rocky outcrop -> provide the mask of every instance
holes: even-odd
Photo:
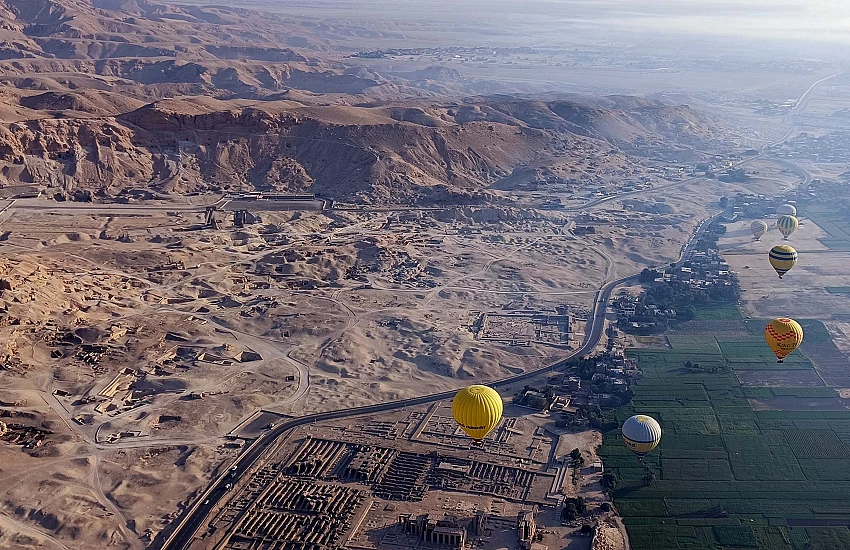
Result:
[[[0,186],[20,183],[41,184],[49,192],[73,198],[75,190],[90,192],[82,198],[120,196],[136,189],[157,193],[183,193],[192,191],[263,190],[316,193],[339,200],[382,204],[407,203],[479,202],[491,194],[491,189],[502,188],[507,175],[551,162],[568,163],[601,152],[610,160],[623,154],[604,140],[560,131],[524,126],[528,121],[553,116],[547,105],[533,103],[511,111],[523,113],[523,119],[474,120],[458,125],[446,107],[300,107],[296,104],[269,102],[248,108],[203,96],[154,102],[116,117],[32,120],[0,126]],[[86,108],[82,99],[49,92],[22,99],[27,105]],[[472,217],[498,218],[498,214],[480,211]],[[491,107],[483,103],[477,112],[486,113]],[[604,116],[604,110],[593,109],[594,116]],[[104,98],[86,98],[93,103]]]
[[[203,48],[208,52],[219,59],[230,59],[257,60],[277,62],[306,62],[308,59],[290,49],[284,49],[273,47],[224,46],[218,45],[207,45]]]

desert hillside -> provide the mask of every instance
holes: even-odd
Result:
[[[715,141],[719,132],[708,119],[687,107],[621,96],[592,102],[577,98],[537,101],[501,95],[476,95],[460,101],[459,72],[439,67],[384,75],[346,63],[346,57],[329,47],[326,31],[274,15],[224,7],[170,6],[139,0],[1,0],[0,15],[0,186],[29,184],[60,200],[101,200],[235,190],[267,190],[316,193],[336,200],[370,204],[472,202],[497,199],[498,192],[554,181],[574,186],[600,176],[595,156],[614,168],[609,177],[638,175],[627,157],[661,153],[684,159],[693,158],[692,148]]]
[[[316,106],[284,101],[268,101],[248,106],[236,100],[222,101],[201,97],[184,97],[141,105],[127,98],[110,102],[101,94],[48,93],[20,98],[18,107],[56,105],[69,107],[129,110],[110,116],[73,116],[74,109],[65,109],[62,117],[27,120],[0,125],[0,181],[3,185],[38,184],[50,195],[78,200],[118,197],[141,189],[164,194],[242,190],[308,191],[339,200],[366,202],[440,202],[448,199],[474,201],[486,198],[492,187],[530,166],[579,163],[589,155],[605,155],[610,163],[624,163],[630,147],[661,140],[668,128],[686,129],[699,125],[699,116],[683,108],[655,107],[634,112],[604,110],[563,103],[514,102],[510,104],[433,105],[424,109],[405,106]]]
[[[809,206],[847,193],[850,134],[836,131],[847,119],[848,78],[812,61],[746,62],[753,52],[726,40],[718,51],[688,34],[696,50],[683,55],[656,25],[639,34],[638,14],[621,9],[628,32],[610,32],[610,11],[594,2],[362,0],[0,0],[0,549],[395,548],[434,546],[418,518],[445,518],[442,546],[501,548],[636,548],[666,537],[630,536],[600,522],[629,509],[610,502],[633,489],[653,491],[638,460],[608,483],[621,455],[596,454],[610,421],[644,384],[625,347],[670,353],[680,367],[687,347],[708,348],[683,334],[698,324],[737,334],[733,303],[703,304],[705,297],[729,296],[740,270],[742,311],[759,318],[786,308],[839,325],[842,260],[841,217]],[[784,306],[766,254],[778,231],[753,242],[749,225],[758,217],[770,222],[784,201],[796,201],[801,223],[792,243],[804,247],[786,288],[801,289],[807,272],[819,274],[807,310],[790,290]],[[734,395],[715,391],[723,403],[752,397],[754,412],[796,399],[817,413],[844,408],[818,377],[784,388],[791,375],[775,376]],[[503,397],[503,421],[481,441],[473,442],[452,416],[452,397],[470,383],[491,386]],[[664,5],[672,33],[702,15]],[[691,467],[662,458],[657,482],[663,485]],[[674,273],[666,282],[633,283],[656,270]],[[729,269],[711,251],[718,238]],[[580,14],[597,11],[604,24]]]

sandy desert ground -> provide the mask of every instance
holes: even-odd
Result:
[[[742,55],[706,66],[704,44],[690,43],[673,71],[667,59],[622,47],[611,57],[608,38],[579,49],[572,42],[528,43],[536,11],[485,49],[456,19],[446,28],[372,18],[373,4],[348,19],[338,17],[339,5],[301,5],[271,14],[220,6],[111,0],[0,0],[0,419],[8,428],[0,444],[0,548],[141,548],[149,543],[245,445],[232,433],[262,410],[299,415],[416,396],[506,377],[555,362],[580,345],[594,294],[604,283],[673,261],[700,222],[717,212],[720,198],[742,191],[773,196],[800,183],[800,171],[753,152],[784,135],[795,115],[794,99],[835,70],[828,62],[763,63]],[[846,306],[847,297],[827,294],[823,286],[841,286],[843,254],[822,249],[817,226],[806,220],[793,239],[812,260],[787,276],[794,293],[756,270],[754,255],[776,232],[754,245],[735,223],[721,242],[746,291],[743,305],[750,315],[773,315],[792,304],[805,316]],[[235,228],[229,211],[217,211],[220,228],[203,228],[203,207],[238,191],[313,193],[336,204],[324,211],[257,211],[259,222]],[[848,77],[835,77],[812,102],[808,123],[840,120]],[[745,168],[751,180],[729,185],[715,178],[731,165]],[[539,321],[569,307],[569,334]],[[840,167],[811,162],[804,167],[814,178],[835,178]],[[847,322],[831,319],[838,345],[850,348]],[[414,44],[423,51],[365,52]]]
[[[3,448],[10,457],[27,456],[26,477],[15,469],[2,472],[17,483],[6,490],[7,512],[18,521],[43,513],[39,532],[80,547],[102,539],[149,541],[217,468],[239,449],[223,437],[260,409],[294,415],[409,397],[503,377],[554,362],[569,350],[538,342],[519,346],[474,336],[470,326],[480,313],[552,312],[561,304],[571,307],[573,332],[567,342],[575,348],[583,336],[583,321],[596,289],[607,281],[673,260],[696,224],[715,210],[714,201],[730,187],[708,181],[665,190],[664,197],[620,200],[588,210],[586,223],[573,221],[579,214],[494,208],[417,211],[403,218],[394,212],[261,212],[261,222],[241,228],[196,229],[202,214],[175,211],[132,216],[10,210],[5,213],[4,270],[6,310],[21,322],[4,327],[13,361],[8,378],[9,401],[25,399],[34,416],[25,423],[52,431],[30,457],[15,447]],[[17,507],[35,480],[44,485],[45,495],[23,508]],[[785,188],[774,179],[754,180],[752,188],[767,193]],[[576,223],[595,225],[597,235],[573,235]],[[73,481],[56,494],[54,476]],[[101,509],[100,517],[77,510]],[[134,519],[122,532],[123,519]]]
[[[799,228],[787,242],[775,228],[756,242],[749,232],[750,219],[730,225],[728,232],[721,241],[722,250],[731,268],[737,272],[744,292],[742,299],[745,315],[761,318],[774,317],[793,314],[802,318],[822,318],[826,312],[847,311],[850,304],[846,296],[829,293],[825,287],[845,286],[847,275],[845,269],[849,253],[830,250],[819,241],[825,234],[813,221],[803,218]],[[800,258],[793,269],[780,280],[768,262],[767,253],[770,248],[779,244],[789,244],[797,250]]]

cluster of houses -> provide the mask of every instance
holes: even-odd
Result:
[[[733,280],[729,265],[715,248],[709,250],[692,252],[688,260],[681,265],[667,268],[660,277],[655,278],[655,283],[669,283],[675,281],[685,283],[692,289],[706,289],[712,286],[733,286]]]
[[[548,410],[559,426],[582,428],[590,426],[597,427],[602,420],[602,410],[616,408],[629,402],[631,398],[630,384],[631,380],[640,376],[636,361],[619,352],[604,354],[582,360],[568,366],[565,372],[556,374],[550,377],[545,388],[539,389],[527,387],[515,396],[513,403],[538,410]]]
[[[740,219],[757,219],[767,216],[774,217],[778,206],[782,204],[789,203],[794,204],[793,200],[789,201],[766,196],[761,194],[743,193],[739,193],[734,196],[727,198],[726,201],[721,200],[721,206],[725,206],[727,210],[724,214],[724,220],[729,221],[734,221]]]
[[[830,132],[816,137],[805,132],[802,132],[797,136],[770,148],[771,155],[782,158],[802,160],[803,159],[819,162],[841,163],[850,161],[850,132]]]
[[[645,270],[640,279],[646,288],[638,297],[623,290],[613,301],[613,309],[617,316],[617,325],[622,331],[639,334],[648,334],[665,330],[671,322],[690,320],[693,315],[692,304],[710,302],[728,302],[738,299],[739,286],[735,275],[714,245],[710,236],[705,236],[696,249],[690,253],[684,262],[673,264],[661,271]]]
[[[724,217],[724,221],[733,221],[743,219],[766,217],[771,218],[775,217],[777,207],[783,204],[790,204],[795,206],[809,204],[827,203],[845,208],[850,207],[850,199],[846,194],[847,185],[850,181],[850,171],[838,175],[835,179],[823,180],[816,178],[806,185],[797,187],[780,197],[769,197],[747,193],[740,193],[727,199],[728,205],[720,204],[727,207]]]
[[[828,204],[839,207],[846,210],[850,207],[850,198],[847,193],[847,186],[850,181],[850,170],[839,175],[833,180],[827,180],[813,179],[812,182],[805,187],[799,187],[787,195],[794,198],[801,203],[806,204]]]
[[[638,296],[625,293],[613,300],[613,308],[617,316],[617,326],[627,332],[636,333],[660,331],[667,327],[668,323],[677,318],[677,308],[661,308],[658,304],[645,304],[645,295]]]

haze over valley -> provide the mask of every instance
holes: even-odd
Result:
[[[845,71],[850,9],[835,2],[381,1],[0,0],[0,549],[489,548],[615,549],[842,548],[850,539],[843,499],[850,456],[849,285],[843,269],[850,246],[850,79]],[[476,383],[499,391],[505,412],[473,443],[451,407],[455,393]],[[761,337],[765,319],[784,315],[801,320],[807,341],[779,367]],[[665,434],[642,463],[621,443],[622,425],[633,414],[654,416]],[[771,245],[794,245],[799,264],[779,281],[766,257]],[[776,222],[777,208],[791,206],[800,220],[795,233],[783,241]],[[751,225],[762,218],[770,229],[754,241]],[[772,482],[797,500],[782,500],[764,487]]]

